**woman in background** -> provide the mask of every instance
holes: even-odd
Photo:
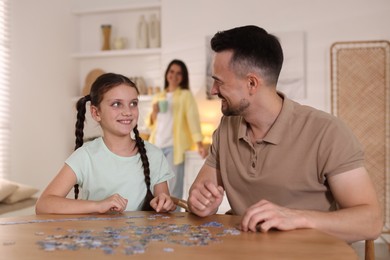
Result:
[[[171,195],[180,198],[183,196],[184,172],[184,161],[185,151],[189,150],[196,144],[198,152],[203,159],[207,154],[207,151],[203,145],[202,141],[203,137],[201,131],[198,108],[195,100],[189,88],[189,77],[187,67],[183,61],[175,59],[171,61],[167,67],[165,74],[164,90],[154,96],[152,103],[153,107],[151,115],[148,124],[151,129],[151,133],[149,141],[162,149],[176,176],[169,180],[168,183]]]

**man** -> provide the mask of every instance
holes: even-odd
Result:
[[[278,39],[261,28],[254,26],[244,26],[217,33],[210,42],[214,53],[213,77],[214,81],[211,93],[221,98],[221,109],[223,113],[220,124],[214,133],[209,156],[191,187],[188,201],[191,212],[200,216],[215,214],[222,200],[225,189],[233,214],[242,215],[241,227],[242,231],[261,231],[266,232],[271,229],[288,230],[303,228],[315,228],[336,236],[350,242],[378,237],[383,226],[383,217],[373,185],[365,168],[363,152],[359,143],[348,127],[337,118],[329,114],[307,106],[303,106],[289,99],[276,90],[279,75],[283,61],[283,52]]]

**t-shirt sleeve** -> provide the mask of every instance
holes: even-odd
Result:
[[[364,167],[364,154],[362,146],[352,131],[344,122],[339,119],[336,119],[334,124],[330,124],[328,125],[319,148],[319,153],[323,159],[319,162],[319,166],[322,170],[318,172],[324,173],[324,176],[318,176],[323,180],[330,176],[338,174],[361,167]]]
[[[87,157],[88,157],[87,153],[86,152],[83,148],[84,147],[80,147],[69,156],[65,161],[66,164],[73,170],[75,174],[77,179],[77,183],[81,186],[83,185],[84,179],[83,173],[87,172],[86,171],[87,163],[89,161]]]

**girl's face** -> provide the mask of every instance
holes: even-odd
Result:
[[[167,80],[170,86],[178,87],[182,81],[183,80],[182,71],[180,66],[176,64],[172,64],[169,69],[167,75]]]
[[[119,136],[125,136],[130,134],[137,123],[139,115],[138,104],[139,101],[137,92],[135,88],[124,84],[121,84],[111,89],[105,93],[99,107],[91,106],[91,113],[94,119],[99,122],[105,135],[109,134]]]

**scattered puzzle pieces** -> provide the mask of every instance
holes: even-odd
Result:
[[[54,230],[62,234],[43,234],[43,232],[35,232],[36,236],[45,237],[37,242],[40,248],[45,251],[65,250],[98,249],[104,253],[109,255],[114,254],[120,249],[121,253],[127,255],[142,254],[146,252],[147,248],[150,243],[161,242],[183,246],[206,246],[212,243],[219,243],[223,241],[218,237],[229,235],[237,235],[241,232],[233,228],[224,229],[222,224],[218,222],[206,222],[199,226],[186,224],[161,223],[157,225],[152,225],[154,220],[159,219],[168,219],[170,216],[159,214],[144,216],[138,216],[138,218],[142,217],[151,222],[151,225],[141,226],[136,224],[132,221],[126,221],[124,226],[120,227],[106,227],[102,230],[98,231],[90,230],[78,230],[74,229],[62,230],[60,227]],[[223,229],[217,235],[213,235],[208,228],[218,228]],[[166,247],[162,250],[169,253],[174,252],[174,248]]]
[[[221,223],[213,221],[214,222],[208,222],[201,225],[204,227],[222,227],[223,225]]]

